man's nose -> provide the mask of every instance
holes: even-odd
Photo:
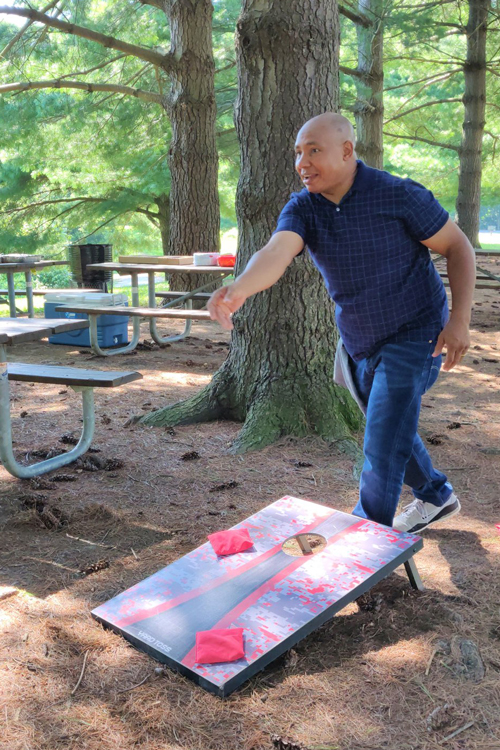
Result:
[[[297,169],[302,169],[309,165],[309,160],[306,154],[301,154],[301,155],[297,157],[297,159],[296,163]]]

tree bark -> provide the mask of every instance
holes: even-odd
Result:
[[[209,385],[194,397],[144,416],[139,421],[151,425],[167,425],[225,418],[245,422],[233,449],[236,453],[263,447],[285,434],[301,436],[314,433],[331,440],[343,440],[350,437],[350,429],[359,426],[359,416],[347,392],[334,386],[332,379],[333,358],[337,338],[333,306],[318,272],[306,252],[294,261],[282,279],[269,290],[251,298],[234,317],[234,329],[228,358]],[[277,218],[291,191],[299,187],[293,166],[293,145],[300,126],[311,117],[325,111],[338,109],[338,60],[339,38],[338,9],[334,0],[290,0],[284,5],[276,0],[244,0],[236,37],[239,91],[235,118],[241,153],[241,171],[237,194],[239,241],[237,273],[243,270],[251,255],[266,243],[276,224]]]
[[[465,86],[463,100],[465,110],[460,155],[458,194],[456,203],[457,223],[474,247],[479,247],[479,223],[482,165],[482,147],[485,123],[486,85],[486,41],[488,16],[492,0],[469,0],[469,14],[467,26],[467,55],[464,67]]]
[[[218,156],[216,142],[215,68],[212,49],[212,0],[171,0],[166,4],[171,30],[171,54],[175,62],[171,72],[171,88],[168,100],[168,111],[172,128],[172,137],[169,152],[169,163],[171,174],[169,255],[190,255],[196,252],[213,252],[218,250],[220,222],[218,188]],[[170,278],[171,289],[192,289],[201,285],[200,276],[176,274]]]
[[[379,169],[383,169],[383,116],[384,112],[383,97],[383,5],[381,0],[359,0],[358,9],[361,16],[370,20],[369,27],[364,24],[356,23],[356,31],[358,43],[358,65],[357,74],[354,79],[357,92],[357,101],[354,109],[356,121],[357,139],[356,151],[359,157],[370,166]]]
[[[162,248],[162,255],[168,255],[170,248],[170,206],[169,195],[163,194],[154,199],[158,209],[158,222],[161,236]]]

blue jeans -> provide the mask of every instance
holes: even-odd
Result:
[[[358,362],[350,360],[354,383],[361,398],[367,407],[364,447],[364,463],[361,476],[359,500],[353,511],[354,515],[391,526],[399,500],[403,482],[411,487],[415,497],[438,506],[446,502],[453,490],[445,475],[434,469],[429,455],[417,431],[422,396],[435,382],[440,371],[442,356],[432,357],[436,342],[407,342],[387,343],[371,356]]]

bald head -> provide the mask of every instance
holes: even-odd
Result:
[[[320,133],[334,139],[337,144],[341,144],[347,141],[351,142],[355,148],[356,140],[353,126],[347,118],[337,113],[327,112],[312,118],[305,123],[299,131],[297,139],[307,133],[309,135],[316,133]]]
[[[320,193],[336,203],[345,194],[352,184],[357,170],[354,129],[348,119],[338,113],[328,112],[312,118],[304,124],[297,135],[295,147],[295,167],[308,191],[312,193]]]

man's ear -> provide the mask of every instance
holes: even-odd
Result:
[[[354,152],[354,144],[350,141],[345,141],[343,145],[343,154],[344,160],[350,159],[352,156]]]

